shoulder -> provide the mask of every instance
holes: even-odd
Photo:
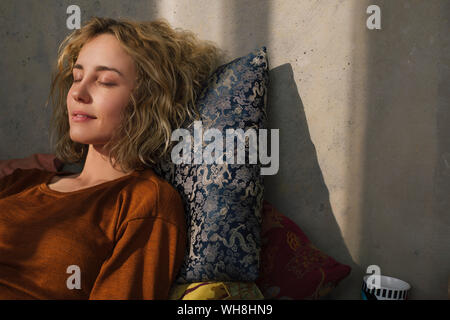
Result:
[[[136,171],[132,180],[123,190],[124,196],[128,198],[128,207],[129,211],[127,220],[134,219],[153,218],[159,218],[171,223],[178,224],[184,221],[184,208],[182,199],[176,188],[171,185],[168,181],[158,175],[151,169],[147,169],[142,171]]]

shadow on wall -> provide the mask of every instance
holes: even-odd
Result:
[[[450,114],[448,106],[449,96],[449,25],[450,1],[393,1],[379,0],[374,2],[382,9],[382,30],[374,31],[364,30],[363,35],[367,44],[366,74],[367,80],[366,104],[367,116],[364,136],[365,152],[363,163],[362,207],[360,256],[367,265],[376,264],[380,266],[382,274],[400,278],[410,283],[412,287],[409,297],[413,299],[446,299],[450,264],[450,222],[449,218],[450,168]]]
[[[270,80],[267,105],[268,129],[279,129],[280,146],[279,155],[280,160],[278,173],[273,176],[264,176],[264,198],[271,203],[282,213],[298,224],[315,246],[342,263],[349,265],[352,269],[352,273],[337,286],[327,297],[331,299],[359,299],[361,282],[359,275],[364,274],[360,267],[354,263],[344,241],[330,204],[329,193],[324,181],[321,170],[318,163],[316,151],[310,137],[303,105],[298,92],[293,74],[293,70],[291,64],[285,64],[269,71]],[[271,29],[272,21],[271,11],[278,9],[272,0],[246,0],[245,5],[239,0],[221,2],[222,30],[230,35],[224,39],[223,45],[237,56],[243,55],[258,47],[264,46],[268,47],[269,63],[270,68],[271,43],[270,36],[274,34]]]
[[[270,81],[268,96],[267,114],[268,120],[267,129],[279,129],[279,170],[277,174],[272,176],[264,176],[264,199],[273,204],[275,208],[295,222],[304,232],[316,247],[340,262],[349,265],[352,269],[352,273],[337,286],[326,298],[333,299],[359,299],[359,292],[360,280],[354,278],[353,274],[361,274],[362,270],[353,260],[344,241],[330,204],[329,192],[324,180],[318,161],[315,147],[311,140],[303,104],[298,92],[294,77],[292,66],[287,63],[269,71]]]

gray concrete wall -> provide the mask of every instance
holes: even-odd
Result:
[[[241,0],[87,1],[76,1],[82,10],[82,22],[92,15],[133,18],[144,21],[163,16],[175,26],[192,30],[203,38],[215,41],[235,58],[263,45],[268,47],[271,82],[268,110],[270,128],[280,129],[280,168],[277,175],[265,177],[265,198],[298,224],[318,248],[353,268],[352,274],[328,297],[334,299],[359,299],[361,280],[368,265],[379,265],[383,274],[400,278],[412,284],[411,299],[447,299],[447,280],[450,275],[450,188],[449,27],[450,3],[446,0],[400,0],[392,1],[370,0]],[[50,73],[60,41],[70,32],[66,27],[66,9],[73,1],[23,1],[2,0],[0,4],[0,138],[0,159],[23,157],[36,152],[51,153],[48,138],[49,110],[44,109],[50,82]],[[382,30],[366,29],[366,8],[371,4],[380,5]]]

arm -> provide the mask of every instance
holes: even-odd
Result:
[[[34,169],[34,168],[52,172],[55,172],[61,169],[64,164],[59,160],[52,154],[42,154],[36,153],[26,158],[5,160],[0,160],[0,178],[1,178],[10,174],[17,168],[24,169]]]
[[[170,289],[172,285],[184,259],[186,246],[186,236],[184,225],[178,226],[159,217],[136,218],[128,222],[119,233],[119,237],[110,257],[102,266],[91,291],[89,299],[168,299]]]

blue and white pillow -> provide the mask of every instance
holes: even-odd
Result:
[[[264,188],[260,161],[253,165],[246,159],[244,164],[226,164],[224,151],[224,164],[211,163],[189,164],[160,163],[154,170],[172,184],[179,192],[184,202],[188,229],[188,243],[185,259],[176,280],[177,284],[204,281],[254,281],[258,277],[259,267],[261,212]],[[225,129],[239,129],[246,130],[252,127],[258,134],[258,129],[266,129],[266,116],[267,88],[269,83],[268,66],[266,47],[262,47],[244,56],[236,59],[219,67],[210,77],[207,85],[198,98],[196,103],[202,119],[201,123],[204,131],[210,128],[217,128],[225,138]],[[192,122],[186,128],[194,138],[194,127]],[[249,151],[249,143],[245,142],[247,156]],[[194,159],[194,150],[191,150],[191,159]],[[224,138],[223,147],[227,147]],[[208,144],[203,141],[203,148]]]

